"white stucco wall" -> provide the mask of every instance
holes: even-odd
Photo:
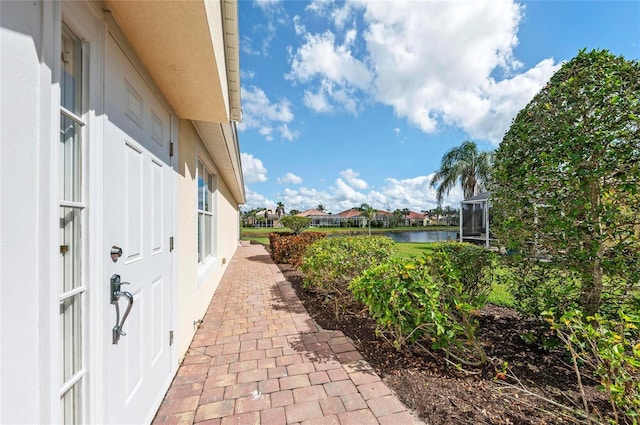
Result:
[[[0,0],[0,424],[57,422],[58,394],[60,384],[58,346],[58,310],[57,263],[51,264],[57,257],[59,230],[57,188],[53,186],[57,175],[56,142],[59,138],[58,98],[51,95],[59,90],[52,78],[51,65],[59,51],[60,2]],[[197,151],[208,157],[203,145],[198,146],[195,130],[189,121],[182,120],[179,124],[178,160],[176,183],[178,194],[176,244],[178,271],[176,346],[179,360],[183,357],[195,332],[193,322],[202,318],[226,268],[238,245],[238,208],[224,181],[219,177],[216,198],[217,253],[215,259],[204,272],[197,264],[196,184],[195,177]],[[100,252],[87,257],[86,269],[95,269],[103,258]],[[96,409],[100,389],[93,388],[99,392],[86,401],[90,409]],[[91,378],[101,365],[88,361]],[[103,228],[97,220],[93,231]],[[88,317],[100,319],[100,311]],[[88,355],[94,354],[94,347],[88,347]],[[89,413],[90,419],[101,416]]]
[[[206,150],[190,121],[181,120],[179,125],[178,188],[178,301],[177,314],[178,328],[176,334],[177,340],[178,359],[181,360],[188,349],[196,330],[194,323],[202,319],[229,263],[238,246],[239,236],[238,222],[239,218],[239,210],[225,182],[217,175],[217,190],[214,196],[214,215],[216,224],[215,257],[204,265],[199,265],[197,257],[197,190],[196,173],[197,161],[199,157],[215,175],[215,163]]]
[[[41,423],[46,420],[49,406],[47,402],[50,392],[49,330],[51,309],[50,298],[52,204],[50,199],[51,143],[41,144],[42,140],[52,141],[51,72],[46,63],[51,63],[53,27],[55,5],[50,3],[10,1],[2,1],[0,7],[0,343],[0,423]]]

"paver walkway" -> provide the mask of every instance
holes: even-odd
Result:
[[[261,245],[251,245],[238,248],[213,298],[201,325],[154,420],[154,424],[287,424],[393,424],[401,425],[418,423],[341,332],[324,330],[318,327],[308,314],[292,288]]]

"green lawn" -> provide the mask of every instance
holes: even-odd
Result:
[[[429,253],[433,250],[434,243],[407,242],[397,242],[396,245],[396,250],[395,257],[401,258],[403,259],[413,257],[421,257]]]
[[[432,251],[436,243],[396,242],[396,250],[395,257],[405,259],[413,257],[421,257]],[[491,292],[488,297],[488,302],[500,306],[513,307],[513,298],[506,285],[494,283]],[[287,229],[242,228],[242,239],[269,246],[268,233],[275,231],[287,231]],[[322,232],[326,230],[330,233],[344,233],[348,234],[355,229],[328,228],[330,229],[321,229]],[[417,229],[443,230],[442,226],[439,228],[435,227],[419,228]],[[396,228],[395,230],[401,229],[406,230],[417,230],[414,226],[413,228]],[[500,268],[495,272],[499,274],[505,272]],[[444,230],[453,229],[445,226]],[[383,231],[389,231],[389,229],[383,229]]]

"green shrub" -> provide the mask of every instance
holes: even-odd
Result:
[[[584,368],[578,365],[588,364],[601,385],[600,389],[606,393],[614,412],[613,424],[637,424],[640,417],[640,316],[637,305],[633,310],[626,312],[620,310],[615,320],[606,319],[598,314],[584,318],[583,312],[576,310],[567,312],[556,321],[552,312],[545,313],[549,322],[570,353],[572,358],[575,373],[582,391],[581,375]],[[582,390],[584,411],[588,413],[590,408]]]
[[[305,252],[309,246],[318,240],[326,237],[327,234],[323,232],[305,232],[298,235],[292,233],[282,232],[274,232],[269,234],[271,253],[274,262],[282,264],[290,264],[296,267],[299,267]]]
[[[350,286],[355,299],[364,303],[382,331],[390,336],[396,348],[413,344],[427,344],[432,349],[442,349],[460,363],[479,365],[486,363],[486,354],[474,336],[478,325],[475,315],[478,309],[483,305],[486,298],[483,294],[489,290],[467,292],[456,263],[459,259],[442,249],[438,254],[420,259],[396,259],[367,270],[360,277],[353,280]]]
[[[348,287],[351,281],[369,267],[388,261],[393,253],[394,242],[389,237],[375,236],[349,236],[323,239],[315,243],[307,250],[301,265],[301,269],[304,274],[304,286],[325,294],[326,298],[332,298],[336,307],[336,314],[341,307],[345,308],[354,302]]]
[[[524,263],[513,267],[505,266],[502,273],[496,276],[496,281],[506,286],[513,296],[514,306],[523,316],[540,320],[543,312],[553,309],[557,314],[556,318],[577,305],[580,294],[579,276],[575,272],[571,272],[555,264],[542,262],[535,260],[527,260],[521,259],[520,262],[529,262],[529,267],[524,267]]]
[[[297,235],[301,233],[302,231],[310,226],[313,220],[309,217],[294,216],[290,215],[291,216],[284,216],[280,219],[280,223],[285,227],[291,229],[294,234]]]
[[[433,262],[433,266],[435,270],[442,273],[441,276],[445,281],[452,278],[459,281],[462,286],[462,293],[475,298],[484,297],[491,291],[491,286],[493,279],[494,264],[497,260],[497,255],[493,252],[483,247],[469,243],[451,242],[437,244],[429,257]],[[447,282],[452,284],[455,282]]]

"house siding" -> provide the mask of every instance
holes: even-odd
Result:
[[[178,360],[181,361],[189,347],[196,330],[195,323],[202,319],[208,307],[210,301],[238,245],[239,237],[239,209],[225,181],[218,175],[214,160],[204,146],[191,122],[186,120],[180,120],[179,127],[178,180],[178,200],[179,204],[178,219],[178,295],[177,315],[178,319],[177,340]],[[202,160],[210,171],[217,175],[217,189],[214,195],[214,214],[216,226],[214,236],[215,256],[204,265],[199,265],[197,255],[197,216],[196,212],[197,196],[197,160]]]
[[[63,3],[51,1],[0,1],[0,423],[55,423],[60,422],[58,393],[60,385],[59,324],[55,319],[58,314],[58,266],[55,259],[59,248],[59,200],[57,196],[58,151],[55,143],[59,138],[58,88],[53,67],[59,57],[60,25]],[[238,245],[238,202],[232,195],[233,184],[218,178],[216,198],[217,256],[212,266],[202,273],[197,264],[196,181],[196,155],[205,149],[190,121],[174,118],[178,128],[175,186],[175,264],[175,348],[178,361],[183,357],[195,332],[193,322],[202,318],[226,268]],[[93,326],[84,331],[89,334],[103,317],[95,303],[105,304],[106,287],[99,279],[105,253],[98,248],[102,233],[100,194],[90,193],[90,218],[86,223],[87,255],[84,267],[89,287],[86,305]],[[108,118],[92,111],[89,119],[93,129],[90,138],[91,159],[86,164],[90,178],[102,173],[99,163],[101,121]],[[92,393],[87,390],[88,421],[100,423],[110,406],[101,406],[104,389],[91,387]],[[87,337],[88,389],[103,372],[92,356],[98,351],[95,334]],[[104,40],[91,40],[92,54],[100,54]],[[213,166],[216,160],[205,152]],[[100,96],[89,102],[102,102]],[[93,11],[103,13],[101,7]]]
[[[49,375],[51,366],[48,359],[50,326],[49,287],[51,268],[49,255],[52,244],[50,188],[51,146],[39,143],[40,139],[50,140],[52,119],[51,102],[51,71],[48,65],[52,40],[45,35],[46,29],[40,25],[53,15],[53,5],[45,3],[3,1],[0,7],[0,247],[0,423],[41,423],[46,417],[47,404],[42,402],[42,395],[51,390]]]

